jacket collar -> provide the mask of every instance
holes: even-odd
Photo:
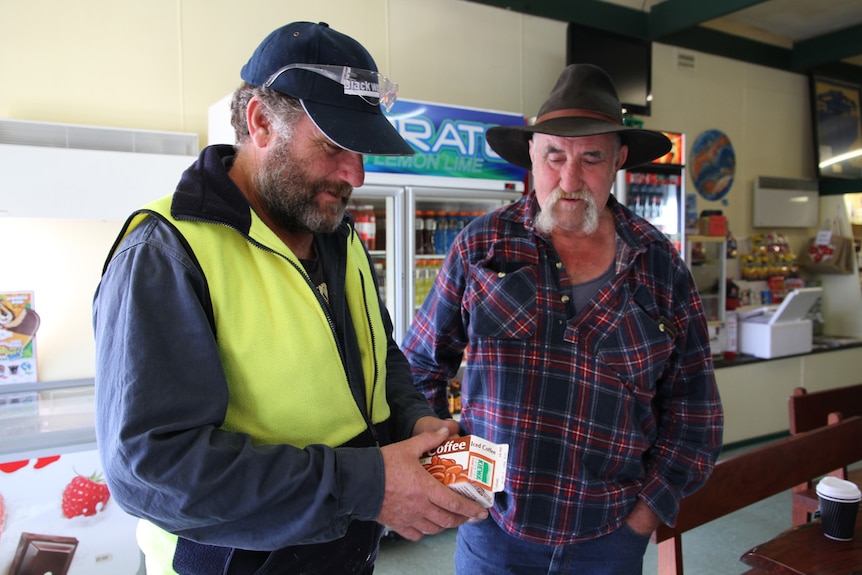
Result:
[[[228,173],[235,156],[234,147],[229,145],[215,145],[204,148],[197,159],[183,174],[173,196],[171,208],[171,215],[179,219],[188,218],[205,220],[229,225],[247,234],[251,225],[251,210],[246,198],[230,177]]]

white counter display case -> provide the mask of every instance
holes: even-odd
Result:
[[[716,378],[725,414],[724,445],[743,444],[769,436],[779,436],[788,432],[789,423],[788,398],[796,387],[804,387],[809,391],[816,391],[860,383],[859,366],[862,361],[862,341],[851,338],[830,338],[825,336],[814,339],[814,350],[810,353],[771,359],[760,359],[745,355],[739,355],[734,360],[720,360],[716,362]]]
[[[92,378],[50,383],[0,385],[0,539],[0,573],[7,575],[50,573],[54,575],[136,575],[144,572],[143,563],[135,538],[136,520],[117,506],[104,485],[102,468],[96,448],[93,402],[94,391]]]

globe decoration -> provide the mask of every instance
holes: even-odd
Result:
[[[735,154],[729,138],[722,132],[718,130],[709,130],[702,133],[696,138],[691,151],[691,174],[695,187],[700,195],[707,200],[716,201],[724,197],[729,191],[732,185],[735,173]]]

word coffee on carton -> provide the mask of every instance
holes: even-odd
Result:
[[[508,445],[492,443],[476,436],[466,436],[448,440],[437,448],[429,452],[420,461],[429,473],[440,481],[454,490],[478,502],[488,509],[494,504],[494,493],[503,491],[508,454]]]

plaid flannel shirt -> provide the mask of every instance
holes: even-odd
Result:
[[[517,202],[476,219],[460,234],[444,262],[430,294],[416,316],[401,346],[413,366],[414,382],[440,416],[448,417],[447,385],[464,361],[460,420],[463,432],[510,445],[505,492],[498,493],[492,515],[508,533],[533,542],[560,545],[598,537],[617,529],[640,497],[668,524],[674,524],[680,499],[704,484],[720,451],[723,415],[715,379],[702,303],[687,267],[666,236],[611,198],[608,202],[616,221],[617,241],[615,274],[583,310],[576,311],[569,296],[571,285],[561,260],[549,241],[533,231],[533,219],[539,209],[533,192]]]

